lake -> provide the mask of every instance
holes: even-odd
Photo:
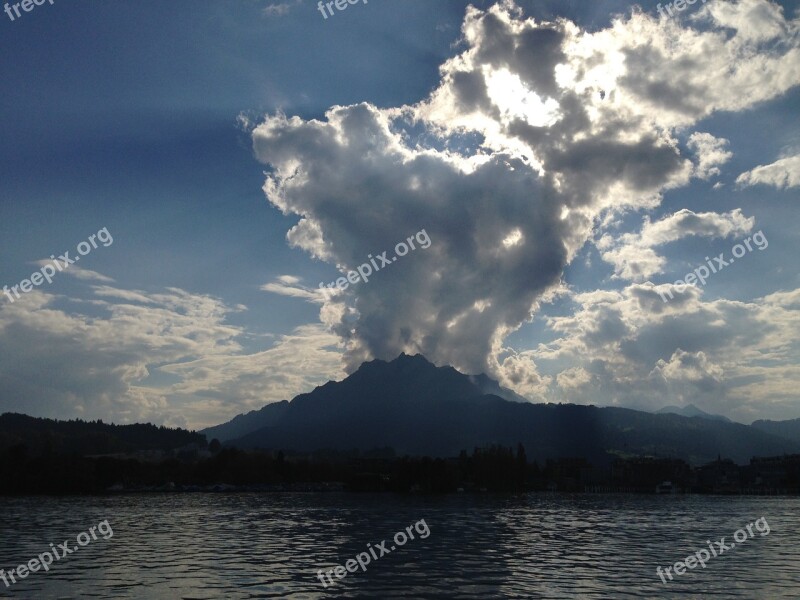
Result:
[[[383,598],[795,598],[800,596],[800,498],[744,497],[529,494],[513,496],[463,494],[444,496],[324,493],[308,494],[228,494],[220,493],[64,498],[3,498],[0,531],[0,566],[8,572],[67,541],[72,548],[81,533],[82,547],[7,587],[0,580],[0,597],[35,599],[99,598],[108,599]],[[769,535],[758,532],[734,547],[664,584],[656,573],[724,538],[729,546],[735,531],[763,517],[769,526]],[[339,566],[343,568],[333,572],[324,587],[317,574]],[[361,553],[364,570],[355,561],[345,565]],[[96,526],[107,519],[108,529]]]

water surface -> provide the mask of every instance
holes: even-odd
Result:
[[[68,539],[73,547],[78,534],[107,519],[114,531],[111,539],[98,539],[9,588],[0,583],[0,596],[41,600],[77,598],[119,599],[376,598],[789,598],[800,598],[800,499],[752,497],[585,495],[530,494],[518,496],[470,495],[430,496],[322,494],[179,494],[57,499],[53,498],[0,499],[0,564],[7,572]],[[771,527],[769,535],[754,538],[665,585],[656,575],[656,566],[667,567],[724,536],[729,544],[735,531],[763,516]],[[393,545],[392,536],[423,518],[431,531],[427,539],[416,538],[325,589],[316,572],[333,568],[384,540]]]

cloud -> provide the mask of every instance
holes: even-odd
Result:
[[[592,375],[585,369],[581,367],[573,367],[560,372],[556,379],[558,387],[564,390],[569,390],[572,388],[580,388],[590,383],[592,379]]]
[[[219,423],[221,414],[231,415],[232,411],[241,412],[258,408],[269,402],[290,399],[299,393],[307,391],[330,380],[337,380],[343,377],[340,340],[320,324],[297,327],[291,334],[281,336],[273,348],[260,352],[244,354],[205,356],[196,360],[177,363],[161,367],[163,372],[179,376],[181,382],[168,387],[168,395],[173,398],[203,398],[203,410],[197,413],[197,419],[206,423]]]
[[[638,236],[644,245],[651,246],[658,246],[690,236],[717,238],[722,238],[745,234],[751,230],[755,223],[755,219],[751,217],[745,217],[740,209],[735,209],[727,213],[716,213],[712,212],[696,213],[688,209],[683,209],[654,223],[647,221]]]
[[[800,187],[800,155],[790,156],[767,165],[758,166],[751,170],[743,173],[738,176],[736,182],[740,187],[747,187],[759,184],[770,185],[779,189],[796,187]]]
[[[694,132],[690,137],[686,145],[698,155],[698,162],[695,169],[695,177],[706,180],[713,176],[718,176],[720,173],[718,166],[723,164],[729,160],[734,154],[724,149],[729,144],[729,140],[715,137],[707,133]]]
[[[532,401],[545,402],[549,401],[548,387],[553,383],[551,377],[541,375],[530,352],[514,352],[510,349],[505,350],[511,351],[511,355],[498,362],[494,370],[503,386],[513,390]]]
[[[712,386],[719,383],[723,378],[724,370],[709,361],[704,352],[700,351],[692,353],[677,349],[667,362],[660,358],[650,376],[659,377],[667,381],[685,381],[697,384]]]
[[[294,6],[296,6],[300,4],[302,0],[294,0],[294,2],[289,2],[271,3],[264,8],[262,12],[266,17],[282,17],[288,14]]]
[[[656,253],[653,248],[688,237],[697,237],[720,238],[742,235],[751,231],[756,219],[745,217],[739,208],[724,214],[711,212],[697,213],[687,209],[682,209],[653,223],[647,217],[641,230],[638,234],[631,233],[625,234],[616,239],[607,234],[597,242],[597,246],[604,260],[614,265],[615,277],[636,281],[642,281],[663,271],[666,259]]]
[[[103,283],[113,283],[114,279],[97,272],[88,269],[82,268],[74,264],[70,265],[62,271],[58,271],[58,273],[63,273],[81,280],[88,281],[97,281]],[[42,259],[31,264],[33,264],[39,267],[49,266],[53,267],[53,261],[48,259]]]
[[[718,25],[735,30],[739,38],[747,41],[762,42],[785,36],[792,31],[796,31],[796,26],[790,25],[785,22],[783,15],[783,9],[780,5],[756,0],[741,0],[737,3],[721,2],[712,2],[706,5],[704,12],[699,13],[698,18],[709,17]]]
[[[316,257],[327,256],[344,270],[356,268],[367,256],[393,250],[395,242],[425,228],[431,239],[430,248],[416,251],[391,268],[379,272],[353,292],[327,301],[339,305],[334,329],[347,341],[351,367],[372,355],[390,359],[403,350],[422,353],[436,361],[449,362],[473,372],[483,372],[497,326],[515,326],[527,317],[537,297],[558,281],[567,257],[563,242],[567,223],[561,219],[561,207],[534,171],[517,159],[501,155],[477,165],[450,153],[407,148],[390,115],[366,104],[330,109],[326,122],[287,119],[279,114],[254,131],[256,154],[274,169],[264,188],[272,202],[286,212],[295,212],[325,236],[306,236],[297,244]],[[525,223],[525,233],[516,237],[514,246],[502,243]],[[497,210],[496,198],[507,198],[503,210]],[[358,313],[358,320],[352,323],[348,306]]]
[[[115,280],[111,278],[94,271],[77,267],[73,265],[67,270],[63,272],[68,275],[86,281],[96,281],[106,283],[113,283]]]
[[[256,157],[269,168],[263,190],[271,204],[299,221],[286,235],[291,245],[346,270],[424,226],[433,244],[361,285],[325,299],[320,319],[344,340],[349,370],[371,357],[392,358],[401,352],[420,352],[440,364],[448,363],[470,373],[486,372],[536,392],[545,382],[523,354],[500,360],[504,339],[535,313],[544,297],[559,286],[565,268],[601,227],[628,211],[656,209],[664,191],[687,185],[693,177],[712,177],[730,156],[725,140],[701,132],[691,135],[686,145],[697,155],[696,164],[681,154],[676,135],[717,111],[741,111],[780,95],[800,82],[798,21],[787,21],[780,9],[764,0],[729,2],[724,10],[702,10],[690,25],[656,19],[637,10],[615,19],[608,28],[590,33],[567,20],[539,22],[526,18],[513,2],[506,0],[488,9],[468,8],[462,29],[462,51],[441,65],[441,80],[429,96],[412,105],[380,109],[367,103],[331,107],[320,120],[269,114],[252,132]],[[601,236],[605,259],[614,264],[617,276],[638,281],[661,270],[664,260],[652,248],[688,236],[722,237],[749,230],[753,222],[738,210],[723,214],[679,210],[669,217],[645,225],[639,233]],[[611,334],[624,322],[606,321]]]
[[[293,276],[284,275],[277,278],[276,281],[262,285],[259,289],[280,295],[303,299],[313,303],[323,303],[324,299],[324,292],[319,289],[308,288],[299,284],[300,278]]]
[[[800,382],[800,369],[796,368],[800,353],[794,338],[800,322],[800,290],[781,292],[747,302],[725,300],[703,301],[702,290],[690,286],[667,305],[662,302],[654,285],[649,284],[631,284],[619,292],[599,291],[571,295],[576,309],[569,315],[548,318],[548,324],[558,337],[530,352],[530,357],[545,376],[554,371],[558,373],[547,395],[588,404],[614,404],[650,410],[672,403],[692,402],[711,412],[726,414],[745,422],[768,415],[782,419],[796,412],[796,390]]]
[[[0,412],[21,409],[31,415],[58,418],[79,417],[126,423],[148,421],[163,424],[197,427],[219,423],[242,411],[257,408],[270,401],[289,398],[331,378],[341,377],[341,355],[337,338],[318,325],[300,327],[263,351],[245,352],[238,340],[246,334],[242,328],[226,323],[228,317],[244,307],[229,307],[217,299],[172,288],[156,293],[94,285],[90,302],[68,304],[79,308],[71,311],[54,307],[59,297],[34,290],[13,303],[0,303]]]

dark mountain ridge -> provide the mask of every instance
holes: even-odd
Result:
[[[393,361],[374,360],[363,364],[359,369],[341,382],[329,382],[288,402],[264,407],[271,424],[229,442],[237,447],[308,452],[320,449],[346,450],[391,447],[401,454],[449,457],[478,446],[523,444],[529,458],[585,457],[596,464],[607,463],[612,456],[641,455],[681,458],[694,464],[711,461],[722,455],[743,463],[752,457],[800,452],[800,444],[741,424],[667,414],[652,414],[624,408],[514,402],[483,392],[488,382],[459,372],[451,367],[436,367],[421,356],[402,355]]]
[[[170,450],[192,444],[205,446],[206,440],[201,434],[180,429],[173,429],[147,424],[116,425],[95,421],[72,420],[62,421],[44,418],[38,418],[16,413],[0,414],[0,451],[16,446],[24,446],[29,454],[36,455],[44,453],[85,455],[117,453],[147,450]]]

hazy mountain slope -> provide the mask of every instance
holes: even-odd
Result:
[[[758,420],[752,423],[751,427],[770,434],[778,436],[800,443],[800,419],[793,419],[784,421]]]
[[[289,403],[284,401],[269,404],[258,410],[238,415],[228,422],[201,430],[197,432],[205,435],[208,441],[216,439],[222,442],[241,437],[262,428],[277,424],[285,413]]]

